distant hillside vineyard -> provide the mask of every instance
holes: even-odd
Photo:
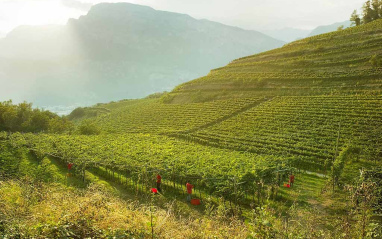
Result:
[[[97,117],[89,117],[100,126],[104,132],[115,133],[129,133],[142,132],[165,135],[205,145],[264,155],[273,155],[291,159],[297,166],[319,171],[327,170],[332,160],[342,150],[348,147],[360,147],[364,158],[377,159],[382,151],[380,136],[382,132],[382,33],[382,19],[368,24],[322,35],[315,36],[291,43],[281,48],[235,60],[227,66],[213,70],[206,76],[180,85],[173,91],[157,98],[115,102],[96,106],[108,109],[100,111]],[[74,119],[80,121],[82,117]],[[93,111],[97,108],[88,108]]]
[[[127,98],[140,98],[152,93],[171,90],[179,84],[207,74],[210,69],[222,66],[236,58],[283,46],[282,42],[255,31],[249,31],[206,20],[198,20],[183,14],[155,10],[149,7],[125,3],[102,3],[92,7],[88,14],[77,19],[70,19],[66,26],[22,26],[17,28],[0,41],[0,95],[3,100],[12,99],[18,101],[28,100],[39,106],[73,105],[96,104],[94,103]],[[12,89],[17,89],[17,93]]]

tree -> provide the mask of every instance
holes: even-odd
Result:
[[[359,234],[358,238],[380,238],[378,237],[371,237],[366,234],[371,234],[374,232],[370,232],[369,226],[372,221],[373,211],[380,211],[381,198],[382,194],[381,187],[381,179],[382,173],[380,169],[377,168],[372,170],[368,170],[362,169],[360,177],[356,185],[352,186],[348,186],[353,204],[353,213],[355,217],[357,224]]]
[[[351,15],[350,21],[351,20],[352,21],[352,25],[356,25],[357,26],[361,24],[366,24],[375,20],[380,19],[382,18],[382,0],[368,0],[363,4],[362,11],[362,20],[355,9]]]
[[[380,0],[372,0],[371,6],[372,10],[371,15],[372,20],[376,20],[380,18],[381,18],[381,9],[382,1]]]
[[[56,119],[62,122],[56,122],[54,123],[70,126],[66,119],[61,118],[53,112],[37,109],[33,109],[31,104],[26,102],[16,105],[12,104],[12,101],[6,101],[4,102],[0,102],[0,131],[21,132],[31,132],[36,133],[44,131],[48,131],[51,126],[51,119]],[[52,131],[56,132],[55,130]]]
[[[359,25],[361,24],[361,20],[359,14],[358,16],[357,10],[354,10],[351,16],[350,21],[352,21],[352,25],[360,26]]]
[[[371,4],[370,0],[368,0],[368,1],[364,3],[363,8],[363,14],[362,23],[365,24],[369,23],[369,22],[373,21],[373,14],[374,12],[372,8],[371,9]]]
[[[370,58],[369,63],[374,67],[378,67],[382,65],[382,60],[380,59],[379,58],[377,55],[374,55]]]
[[[56,118],[52,118],[49,122],[49,132],[52,133],[56,133],[60,134],[66,132],[70,132],[72,131],[74,127],[73,123],[65,118],[55,117]]]
[[[78,130],[79,134],[86,135],[97,135],[101,133],[101,131],[95,123],[90,121],[91,120],[84,120],[78,128]]]

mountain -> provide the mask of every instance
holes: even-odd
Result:
[[[299,39],[304,38],[310,33],[310,30],[299,29],[295,28],[282,28],[284,29],[272,30],[263,30],[262,32],[276,39],[278,39],[287,42],[291,42]]]
[[[77,19],[70,19],[66,26],[23,26],[17,28],[0,41],[0,83],[4,86],[0,89],[1,101],[10,98],[17,100],[28,100],[40,106],[87,104],[124,98],[139,98],[154,92],[169,90],[180,83],[205,75],[210,69],[225,65],[235,58],[264,51],[282,46],[284,43],[256,31],[249,31],[206,20],[197,20],[187,15],[155,10],[149,7],[125,3],[102,3],[92,7],[88,14]]]
[[[329,25],[320,26],[314,29],[307,35],[308,37],[322,34],[330,32],[335,31],[341,26],[344,26],[344,28],[347,28],[351,26],[351,21],[347,20],[348,21],[340,22]]]
[[[308,37],[322,34],[330,32],[335,31],[341,26],[344,26],[344,28],[347,28],[351,26],[351,21],[343,21],[345,22],[340,22],[329,25],[319,26],[312,30],[308,30],[293,28],[286,28],[275,30],[262,30],[263,33],[276,39],[278,39],[285,42],[290,42]]]

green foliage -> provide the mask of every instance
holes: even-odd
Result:
[[[362,22],[364,24],[366,24],[372,21],[373,21],[373,9],[372,11],[370,0],[369,0],[365,2],[362,8],[363,9],[363,13]]]
[[[359,147],[372,149],[378,153],[382,148],[378,135],[381,117],[380,112],[382,98],[378,96],[324,96],[302,97],[297,96],[291,97],[287,96],[274,98],[248,110],[236,116],[206,128],[190,133],[178,133],[179,137],[208,145],[267,155],[271,154],[294,159],[296,167],[317,171],[324,171],[330,164],[324,162],[334,158],[338,126],[338,122],[342,121],[341,139],[338,144],[340,148],[345,147],[347,142],[357,141]],[[365,158],[371,159],[366,151]]]
[[[382,59],[380,57],[375,54],[376,55],[374,55],[370,58],[369,63],[374,67],[381,67],[382,65]]]
[[[103,132],[114,133],[167,133],[190,130],[210,123],[225,117],[248,106],[257,102],[262,102],[261,98],[255,97],[253,98],[246,98],[231,100],[218,100],[210,102],[200,103],[178,104],[163,104],[160,99],[146,99],[125,101],[104,105],[104,107],[110,110],[109,114],[100,117],[89,119],[101,128]]]
[[[368,0],[363,4],[362,11],[362,20],[359,16],[355,9],[351,16],[350,20],[357,26],[361,24],[366,24],[379,19],[382,18],[382,1],[380,0]]]
[[[15,149],[11,147],[7,141],[4,141],[0,139],[0,175],[11,176],[17,175],[18,174],[20,169],[21,163],[20,155],[23,153],[23,149]]]
[[[142,178],[148,178],[147,172],[159,171],[164,178],[170,179],[182,185],[186,179],[190,177],[199,181],[198,186],[202,186],[206,191],[223,197],[227,200],[238,202],[245,200],[245,190],[254,193],[258,191],[257,182],[261,182],[263,191],[275,184],[277,175],[274,171],[278,168],[284,169],[286,161],[270,156],[260,156],[213,148],[182,142],[169,137],[135,134],[89,136],[47,135],[41,135],[25,134],[25,142],[20,141],[17,135],[12,135],[10,139],[14,146],[28,145],[32,150],[42,155],[53,155],[64,163],[71,162],[75,164],[74,174],[83,176],[83,170],[95,167],[100,167],[117,172],[130,172],[132,179],[142,182]],[[47,160],[43,158],[36,172],[46,181],[51,181],[55,173],[45,175],[44,171],[54,172]],[[261,192],[261,201],[265,198],[267,194]],[[145,186],[150,186],[150,181],[144,181]]]
[[[62,118],[51,112],[38,109],[33,109],[32,104],[24,102],[17,105],[12,104],[12,101],[7,101],[3,102],[0,102],[0,131],[19,132],[35,132],[33,133],[41,132],[56,131],[63,132],[69,130],[72,124],[68,122]],[[59,130],[56,128],[59,123],[61,125]]]
[[[69,132],[69,133],[73,131],[74,127],[73,123],[71,122],[66,118],[51,118],[49,122],[49,133],[59,134],[67,132]]]
[[[164,94],[166,95],[163,95],[160,99],[161,102],[165,104],[172,103],[173,98],[174,100],[174,95],[168,94]]]
[[[251,239],[260,238],[275,238],[277,233],[277,232],[273,226],[272,223],[275,219],[273,214],[269,211],[267,207],[257,207],[259,208],[253,209],[253,214],[251,218],[252,220],[249,222],[247,222],[248,227],[249,226],[251,233],[249,237],[247,237]]]
[[[97,104],[96,106],[92,107],[83,107],[85,108],[80,107],[73,110],[66,118],[72,121],[79,121],[90,118],[100,116],[106,114],[107,114],[111,111],[110,110],[99,106],[103,106],[106,104]],[[111,102],[110,104],[114,103],[115,102]]]
[[[79,134],[86,135],[97,135],[101,133],[101,131],[99,127],[93,122],[89,120],[85,120],[83,121],[82,121],[80,125],[79,125],[77,130]]]
[[[382,198],[382,172],[380,167],[376,169],[368,170],[362,169],[360,178],[354,185],[348,186],[353,206],[351,214],[356,221],[357,235],[358,238],[378,238],[381,234],[381,224],[373,220],[374,212],[380,213],[382,210],[381,206]]]
[[[208,75],[183,84],[174,89],[170,94],[173,98],[171,102],[178,102],[178,99],[183,99],[186,95],[197,94],[201,98],[209,96],[213,93],[225,90],[227,94],[226,98],[233,98],[253,96],[266,97],[285,95],[296,96],[300,95],[305,96],[339,94],[362,94],[366,91],[380,93],[382,84],[378,79],[381,77],[381,70],[367,63],[373,55],[380,50],[380,44],[382,37],[379,33],[382,26],[382,20],[378,19],[367,24],[363,24],[358,27],[347,28],[343,30],[315,36],[289,43],[280,48],[258,54],[237,59],[224,67],[212,70]],[[257,84],[257,79],[262,79],[262,84]],[[354,16],[354,21],[359,22],[358,16]]]
[[[361,23],[361,19],[357,12],[357,10],[353,10],[355,11],[353,12],[350,18],[350,21],[352,21],[352,25],[359,26]]]
[[[155,99],[160,98],[164,96],[169,92],[165,91],[163,92],[159,92],[151,94],[144,98],[149,99]]]
[[[344,30],[344,25],[342,25],[338,27],[337,30],[338,31]]]
[[[80,118],[84,117],[86,112],[85,109],[86,108],[79,107],[75,109],[68,115],[68,119],[71,120],[78,118]]]
[[[358,161],[359,158],[361,153],[361,149],[360,147],[352,146],[346,146],[335,159],[333,164],[331,167],[331,171],[330,175],[332,180],[334,181],[334,185],[339,185],[340,181],[341,181],[343,172],[344,170],[345,164],[354,161]]]

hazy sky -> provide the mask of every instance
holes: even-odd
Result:
[[[68,18],[75,18],[85,14],[91,5],[102,2],[128,2],[151,6],[156,9],[184,13],[188,14],[196,18],[204,18],[235,26],[253,30],[272,29],[280,29],[286,27],[290,27],[306,29],[312,29],[320,25],[324,25],[347,20],[354,9],[360,9],[365,0],[131,0],[121,1],[99,0],[0,0],[0,34],[10,32],[15,26],[22,25],[61,24],[65,24]]]

